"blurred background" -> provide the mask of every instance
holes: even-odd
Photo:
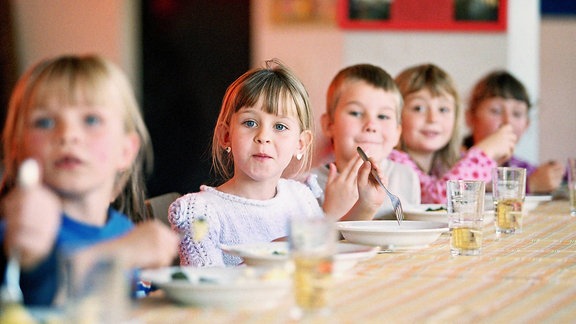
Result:
[[[533,162],[542,162],[576,156],[576,90],[576,0],[395,0],[407,8],[404,15],[415,19],[407,24],[388,24],[390,0],[53,0],[1,0],[0,5],[0,105],[3,118],[9,94],[17,77],[33,63],[45,57],[69,53],[97,53],[112,59],[127,72],[137,92],[155,149],[155,170],[148,180],[149,196],[175,191],[181,193],[197,191],[200,184],[213,182],[210,172],[210,141],[224,91],[230,83],[249,68],[262,65],[266,59],[277,57],[294,70],[308,88],[317,121],[317,142],[316,161],[320,162],[326,155],[326,143],[320,132],[318,120],[325,107],[325,92],[329,82],[336,72],[347,65],[365,62],[380,65],[393,76],[408,66],[428,62],[438,64],[453,76],[465,103],[474,81],[495,68],[508,69],[525,83],[535,104],[531,113],[531,125],[517,149],[518,155]],[[459,12],[460,19],[484,19],[489,27],[495,18],[505,27],[497,30],[486,27],[468,28],[452,23],[438,29],[434,18],[439,11],[428,10],[426,5],[441,8],[440,3],[464,5],[505,5],[505,15],[494,18],[494,10],[474,16]],[[382,22],[363,27],[338,9],[375,3],[380,6]]]

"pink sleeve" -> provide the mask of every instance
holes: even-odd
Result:
[[[397,162],[411,166],[417,173],[420,180],[422,203],[446,203],[446,181],[453,179],[482,180],[488,182],[491,180],[491,169],[497,166],[496,162],[487,156],[482,150],[475,148],[471,148],[452,168],[440,178],[424,173],[410,158],[406,153],[399,152],[390,157]]]

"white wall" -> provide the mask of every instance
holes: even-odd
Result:
[[[559,159],[565,162],[567,157],[576,157],[576,17],[569,18],[546,18],[541,21],[541,68],[540,72],[541,78],[540,116],[539,120],[540,124],[540,155],[542,162],[551,159]]]
[[[526,85],[531,94],[537,97],[539,68],[539,0],[509,0],[508,28],[506,32],[495,33],[475,32],[429,32],[378,30],[362,31],[341,29],[334,24],[329,26],[323,25],[306,24],[283,26],[274,25],[270,19],[270,1],[253,1],[254,14],[253,18],[254,56],[255,64],[271,57],[279,57],[294,69],[308,87],[317,118],[324,110],[325,92],[330,80],[338,70],[347,65],[364,62],[380,65],[394,76],[403,69],[411,65],[429,62],[439,65],[452,75],[458,85],[463,99],[465,100],[474,82],[484,74],[495,68],[506,68],[519,77]],[[538,161],[538,121],[536,117],[529,131],[525,135],[517,148],[517,154],[532,161]],[[325,139],[317,131],[321,146],[325,144]],[[539,107],[534,107],[535,115]]]

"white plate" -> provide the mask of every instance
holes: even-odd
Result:
[[[435,221],[448,223],[448,216],[446,206],[442,204],[422,204],[420,205],[407,206],[404,210],[404,215],[406,220],[429,221]]]
[[[245,264],[249,266],[278,266],[282,267],[287,265],[290,261],[289,252],[289,246],[288,242],[271,242],[267,243],[257,243],[233,245],[221,245],[221,249],[227,253],[243,258]],[[333,272],[337,274],[342,273],[355,266],[358,262],[366,260],[376,255],[379,250],[379,247],[339,242],[337,245],[337,253],[334,258],[334,267]]]
[[[418,221],[413,221],[407,220],[398,225],[397,221],[386,221],[360,221],[338,222],[336,226],[348,242],[378,246],[385,250],[399,250],[420,248],[428,246],[432,242],[436,241],[441,234],[448,231],[448,224],[444,222]]]
[[[552,196],[550,195],[526,195],[524,201],[523,207],[525,211],[530,211],[536,208],[540,203],[552,200]]]
[[[168,298],[182,304],[204,307],[210,307],[236,309],[257,309],[275,307],[280,301],[285,299],[291,288],[291,282],[289,273],[276,269],[249,267],[221,268],[170,267],[155,269],[143,270],[141,274],[141,280],[150,281],[155,285],[164,290]],[[187,279],[176,280],[171,277],[175,272],[181,272],[185,274]]]

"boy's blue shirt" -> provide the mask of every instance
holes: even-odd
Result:
[[[20,281],[22,290],[24,295],[24,302],[26,305],[47,306],[52,304],[57,293],[61,275],[58,264],[59,262],[59,257],[83,248],[124,235],[133,229],[134,225],[127,216],[112,208],[108,209],[108,221],[104,226],[100,227],[76,221],[64,214],[62,216],[62,221],[58,235],[53,248],[49,256],[32,270],[22,272]],[[7,259],[3,247],[0,251],[0,277],[4,282],[4,275]],[[0,241],[4,244],[5,222],[0,222]]]

